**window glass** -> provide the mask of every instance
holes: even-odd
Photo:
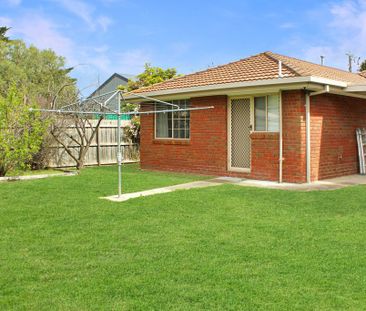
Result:
[[[258,131],[265,131],[266,129],[266,97],[264,96],[262,97],[255,97],[254,101],[255,109],[255,130]]]
[[[268,123],[268,129],[266,130],[274,132],[279,131],[279,100],[278,95],[271,95],[267,97],[267,116],[268,120],[267,125]]]
[[[163,138],[168,138],[170,137],[171,127],[172,118],[171,116],[172,112],[168,112],[166,113],[157,113],[156,116],[156,137]],[[156,108],[156,110],[164,110],[164,106],[159,104]]]
[[[156,138],[166,138],[189,139],[190,137],[190,128],[189,130],[190,122],[190,111],[183,111],[179,112],[157,113],[155,117],[156,123]],[[189,108],[189,101],[185,100],[175,100],[170,102],[177,105],[182,109]],[[156,110],[173,110],[174,108],[170,106],[161,104],[156,106]]]

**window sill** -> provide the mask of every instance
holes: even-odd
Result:
[[[190,145],[190,140],[188,139],[154,139],[153,142],[155,144],[172,145]]]
[[[278,139],[279,135],[279,133],[277,132],[261,132],[257,131],[255,132],[251,132],[250,137],[252,139]]]

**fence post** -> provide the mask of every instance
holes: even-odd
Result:
[[[100,152],[100,126],[97,130],[96,136],[97,150],[97,163],[99,167],[101,165]]]

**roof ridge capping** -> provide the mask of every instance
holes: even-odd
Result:
[[[291,62],[297,62],[303,64],[301,65],[306,65],[311,66],[316,68],[325,72],[324,69],[332,71],[334,73],[336,72],[341,75],[351,77],[355,79],[360,76],[366,79],[366,73],[362,74],[348,71],[343,69],[331,66],[323,65],[312,62],[294,57],[289,56],[271,52],[271,51],[266,52],[273,57],[280,60],[281,60],[290,67],[295,70],[294,66],[297,64],[291,64]],[[299,68],[297,69],[301,76],[308,75],[315,76],[317,75],[311,72],[310,68]],[[338,79],[335,77],[333,77],[332,80],[340,80],[349,83],[358,83],[353,81],[347,81],[343,76],[343,79]],[[362,81],[357,81],[360,82]]]
[[[281,61],[283,67],[284,66],[285,66],[296,75],[299,76],[301,76],[302,75],[298,72],[291,66],[282,60],[274,56],[276,55],[276,54],[270,51],[267,51],[262,53],[263,54],[274,61],[278,63]],[[286,75],[283,76],[278,78],[286,78]]]
[[[301,62],[310,64],[311,65],[318,66],[322,68],[327,68],[343,72],[349,74],[356,74],[348,71],[337,67],[325,65],[318,64],[314,62],[309,61],[294,57],[281,54],[272,52],[270,51],[265,52],[268,53],[272,55],[272,57],[279,59],[278,57],[280,57],[287,58],[287,59]],[[286,62],[286,61],[287,60],[283,61]]]

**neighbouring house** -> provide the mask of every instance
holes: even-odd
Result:
[[[141,167],[147,169],[193,172],[207,174],[234,176],[273,181],[301,183],[358,173],[358,154],[355,131],[359,127],[366,127],[366,78],[364,73],[353,73],[269,52],[265,52],[248,58],[167,81],[137,90],[140,94],[166,101],[170,101],[183,107],[213,106],[214,109],[141,115],[141,147],[140,151]],[[166,107],[146,101],[142,105],[142,110],[166,109]]]
[[[105,81],[94,91],[89,95],[89,99],[91,97],[102,96],[100,97],[104,99],[102,100],[107,100],[109,96],[110,93],[117,90],[118,87],[122,85],[123,86],[127,85],[129,79],[135,79],[134,75],[113,73],[109,78]],[[117,106],[118,101],[118,97],[117,96],[110,100],[108,104],[109,105],[111,109],[115,110]],[[111,115],[109,115],[105,118],[110,119],[115,119],[118,117]],[[125,120],[130,120],[130,116],[123,116],[121,117]]]

